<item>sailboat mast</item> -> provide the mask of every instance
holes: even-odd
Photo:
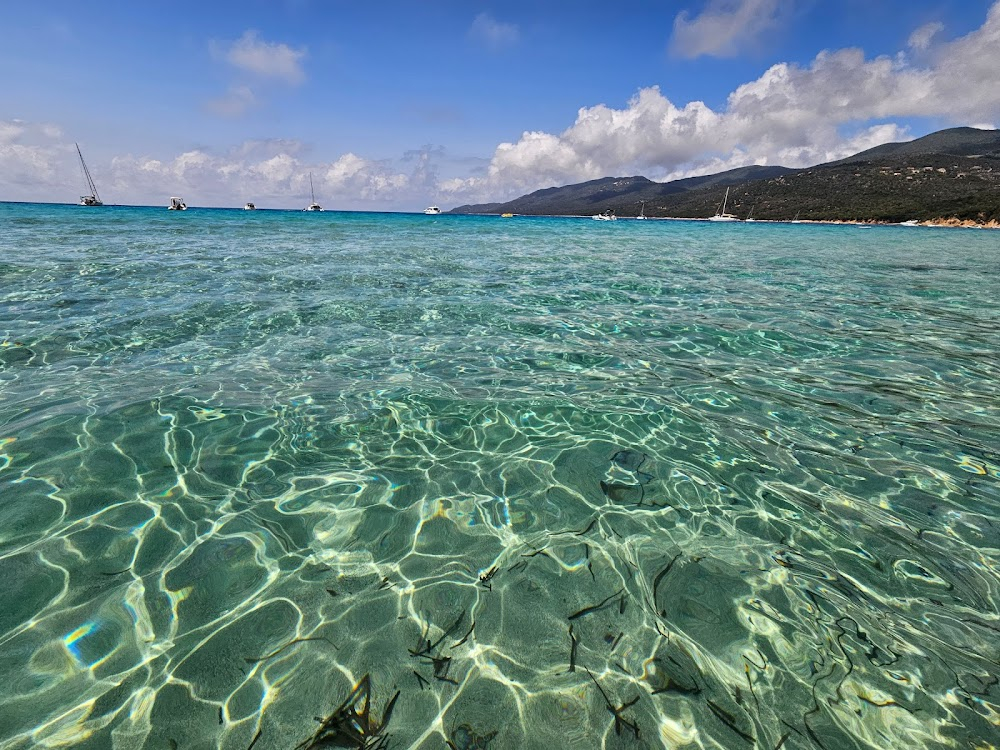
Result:
[[[725,194],[724,201],[721,213],[723,215],[725,215],[727,202],[728,200],[729,188],[728,186]]]
[[[82,153],[77,142],[75,144],[84,174],[91,194],[95,199],[100,200],[96,187],[88,168],[82,156]]]
[[[311,200],[314,205],[315,203],[315,197],[313,185],[313,180],[311,172],[310,174],[310,180],[311,196]]]

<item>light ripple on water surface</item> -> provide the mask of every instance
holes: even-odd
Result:
[[[306,741],[367,673],[377,717],[400,690],[386,730],[394,747],[984,747],[1000,733],[1000,455],[998,235],[985,232],[620,222],[257,212],[74,209],[0,204],[0,577],[6,594],[0,607],[0,746],[291,748]]]

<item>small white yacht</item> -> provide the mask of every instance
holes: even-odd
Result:
[[[727,186],[727,188],[723,203],[720,210],[713,216],[708,219],[709,221],[718,222],[735,222],[740,220],[734,215],[726,213],[726,207],[728,199],[729,189]]]
[[[919,222],[916,220],[908,220],[899,223],[899,226],[918,226]]]
[[[256,210],[256,205],[252,202],[247,202],[244,207],[243,210],[248,211]]]
[[[75,144],[80,161],[82,170],[90,192],[90,195],[80,196],[80,206],[104,206],[98,194],[96,187],[88,168],[83,158],[78,144]]]
[[[644,214],[644,205],[645,201],[642,201],[640,210],[639,214],[635,217],[638,220],[644,220],[647,218]]]
[[[182,211],[187,209],[186,204],[181,197],[171,197],[169,207],[168,205],[168,210],[178,210]]]
[[[436,206],[430,206],[425,208],[423,212],[426,215],[436,215],[441,213],[441,209]]]
[[[615,212],[609,209],[599,214],[596,214],[591,217],[592,219],[602,221],[616,221],[617,219]]]
[[[320,212],[324,210],[321,205],[316,202],[314,192],[312,175],[310,172],[310,174],[311,203],[303,210],[313,212]]]

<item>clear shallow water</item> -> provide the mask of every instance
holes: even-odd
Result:
[[[308,741],[367,673],[375,718],[399,691],[386,731],[393,747],[785,747],[985,747],[1000,734],[1000,234],[986,231],[383,215],[60,207],[0,203],[0,747],[291,748]]]

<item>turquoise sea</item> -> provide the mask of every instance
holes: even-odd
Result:
[[[289,212],[0,204],[0,748],[636,748],[985,748],[1000,745],[1000,232],[911,228]]]

